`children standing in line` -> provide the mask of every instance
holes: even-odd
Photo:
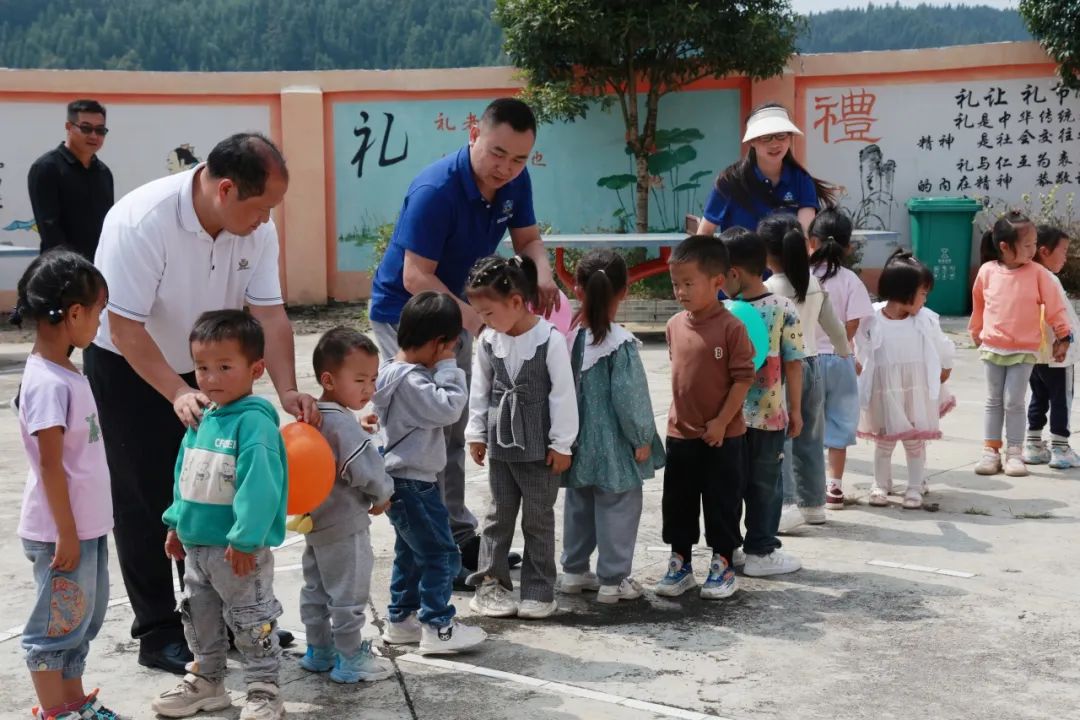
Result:
[[[285,713],[279,687],[280,648],[275,628],[283,609],[273,593],[274,557],[271,548],[284,541],[287,494],[287,463],[276,410],[266,399],[252,395],[252,384],[264,374],[264,334],[258,322],[243,310],[221,310],[202,314],[189,335],[198,387],[210,403],[197,427],[187,429],[176,464],[174,501],[161,517],[166,527],[165,554],[174,561],[185,560],[184,591],[180,606],[187,640],[195,656],[181,684],[152,701],[152,711],[170,718],[190,717],[204,710],[221,710],[232,704],[224,685],[228,644],[226,625],[231,629],[243,660],[247,697],[240,720],[279,720]]]
[[[803,424],[801,432],[786,442],[782,466],[784,507],[779,526],[779,533],[789,532],[804,523],[825,524],[826,476],[823,450],[824,432],[824,385],[817,355],[819,323],[833,344],[838,355],[845,359],[850,352],[844,327],[836,317],[833,308],[819,282],[811,273],[806,239],[799,221],[791,214],[773,214],[762,220],[757,229],[766,245],[768,267],[773,273],[765,282],[766,288],[778,296],[791,300],[798,310],[803,334],[805,355],[802,360],[802,392],[801,405]]]
[[[754,351],[744,325],[716,298],[730,270],[727,249],[712,236],[697,235],[686,239],[672,251],[669,263],[675,297],[685,310],[669,319],[666,330],[672,372],[672,398],[667,427],[667,459],[662,500],[662,538],[672,549],[667,572],[654,589],[658,595],[675,597],[696,586],[691,559],[692,546],[700,540],[698,516],[704,511],[705,539],[712,552],[709,573],[700,595],[707,600],[730,597],[737,590],[733,552],[742,542],[739,526],[747,461],[743,403],[754,377]]]
[[[801,416],[803,340],[801,324],[797,308],[791,300],[770,292],[761,279],[767,260],[766,245],[759,235],[741,228],[731,228],[720,236],[730,257],[731,269],[727,274],[724,289],[728,296],[746,301],[760,313],[768,332],[769,345],[766,359],[746,397],[743,412],[747,427],[746,440],[749,471],[745,491],[746,525],[744,574],[751,576],[768,576],[793,572],[802,567],[797,558],[781,550],[781,543],[777,536],[783,501],[782,461],[786,439],[800,435],[803,425]]]
[[[839,510],[844,508],[842,481],[846,463],[847,447],[855,444],[859,413],[858,387],[854,356],[841,357],[827,335],[819,332],[817,336],[818,360],[824,397],[823,402],[825,420],[823,442],[827,449],[829,473],[825,501],[826,509]],[[870,297],[865,285],[856,274],[842,264],[851,251],[852,222],[846,215],[835,209],[825,209],[816,216],[810,227],[810,245],[813,251],[810,260],[813,272],[820,281],[839,321],[845,325],[846,337],[850,343],[862,319],[874,313]]]
[[[373,655],[369,642],[361,639],[374,561],[368,515],[379,515],[387,510],[395,485],[387,474],[377,441],[361,427],[353,413],[367,406],[375,390],[379,361],[378,351],[372,340],[357,330],[341,326],[330,330],[319,339],[313,354],[313,369],[323,391],[318,404],[322,419],[320,430],[334,452],[336,477],[330,495],[309,515],[313,526],[306,534],[302,564],[305,583],[300,594],[300,617],[304,624],[308,647],[299,665],[310,672],[330,672],[330,679],[341,684],[380,680],[393,674],[388,662]]]
[[[1080,458],[1069,445],[1070,429],[1069,419],[1073,396],[1074,364],[1080,360],[1080,346],[1071,343],[1063,362],[1055,362],[1049,351],[1049,343],[1044,341],[1030,379],[1032,395],[1028,409],[1027,436],[1023,454],[1024,464],[1040,464],[1049,462],[1049,467],[1056,469],[1080,467]],[[1037,247],[1035,260],[1053,273],[1053,279],[1068,315],[1071,332],[1074,336],[1080,332],[1080,320],[1058,277],[1067,260],[1070,238],[1063,230],[1049,225],[1039,225],[1037,229]],[[1051,445],[1048,450],[1041,433],[1046,424],[1048,410],[1050,418]],[[1043,334],[1045,339],[1053,336],[1053,330],[1044,323]]]
[[[91,262],[74,252],[58,249],[36,257],[20,279],[13,322],[33,321],[37,334],[26,363],[17,404],[21,437],[29,464],[18,529],[24,552],[32,564],[37,597],[22,633],[21,643],[40,706],[33,710],[35,720],[80,720],[84,718],[119,718],[97,700],[97,690],[87,696],[81,683],[90,646],[103,624],[109,598],[108,535],[113,526],[110,479],[94,398],[87,380],[68,357],[70,347],[86,348],[96,335],[108,292],[105,280]]]
[[[973,311],[968,327],[974,342],[979,348],[986,372],[987,394],[985,417],[985,444],[982,457],[974,468],[976,474],[991,475],[1001,472],[1002,425],[1005,426],[1006,456],[1004,471],[1008,476],[1026,476],[1028,472],[1022,458],[1025,424],[1024,408],[1026,391],[1042,341],[1042,318],[1052,329],[1051,357],[1058,362],[1062,362],[1073,339],[1066,308],[1052,274],[1039,263],[1032,263],[1037,247],[1036,227],[1027,216],[1015,210],[999,218],[982,237],[982,261],[973,288]]]
[[[577,263],[575,294],[581,303],[577,329],[572,342],[572,364],[580,374],[578,396],[579,429],[575,459],[565,479],[561,593],[597,590],[597,601],[611,604],[640,597],[643,589],[630,575],[643,501],[642,484],[664,465],[664,448],[656,429],[644,366],[638,352],[640,341],[614,321],[619,305],[626,298],[628,273],[624,258],[610,250],[592,250]],[[596,575],[588,570],[593,550],[598,550]]]
[[[903,501],[903,508],[916,509],[922,506],[923,495],[929,491],[925,476],[925,441],[940,438],[939,418],[956,403],[943,386],[951,372],[954,350],[952,342],[942,333],[937,314],[923,306],[933,285],[933,273],[908,252],[898,251],[887,261],[880,277],[878,294],[884,301],[876,304],[874,314],[862,321],[855,339],[861,371],[859,382],[861,413],[858,435],[875,441],[874,484],[869,497],[869,505],[886,507],[892,487],[891,457],[897,441],[903,442],[908,464],[908,484]]]
[[[450,529],[449,515],[435,480],[446,464],[445,427],[455,424],[466,408],[468,396],[464,371],[454,361],[463,324],[460,308],[451,295],[421,291],[404,305],[397,331],[398,355],[380,368],[373,403],[385,435],[384,457],[386,470],[395,482],[388,515],[397,535],[390,590],[389,621],[382,637],[389,644],[419,643],[419,654],[455,653],[481,644],[487,637],[483,629],[459,624],[454,618],[456,610],[450,602],[453,582],[460,569],[461,556]]]
[[[566,339],[548,322],[532,314],[528,307],[537,299],[537,268],[528,257],[503,258],[494,256],[480,259],[471,270],[465,286],[469,301],[488,327],[479,336],[474,362],[466,437],[473,460],[480,465],[489,462],[490,505],[481,534],[481,545],[477,571],[466,580],[477,589],[469,606],[477,613],[492,617],[546,618],[557,611],[554,589],[556,577],[554,508],[561,476],[571,465],[571,449],[578,432],[577,400]],[[524,547],[521,575],[520,604],[514,601],[507,559],[520,507]]]

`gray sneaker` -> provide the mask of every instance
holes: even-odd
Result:
[[[231,699],[225,689],[223,682],[215,683],[201,676],[188,672],[177,687],[160,695],[151,702],[151,708],[155,713],[168,718],[185,718],[195,715],[201,711],[212,711],[223,710],[231,705]]]
[[[246,702],[239,716],[240,720],[280,720],[285,717],[285,710],[278,686],[270,683],[253,682],[248,685]]]
[[[1022,459],[1025,464],[1032,465],[1045,464],[1050,462],[1051,458],[1051,452],[1047,447],[1045,441],[1034,441],[1028,440],[1023,447]]]

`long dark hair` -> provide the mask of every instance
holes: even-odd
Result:
[[[1004,242],[1015,254],[1017,244],[1020,238],[1020,229],[1034,224],[1028,216],[1017,210],[1012,210],[998,218],[994,225],[983,234],[980,245],[981,262],[1002,261],[999,245]]]
[[[775,213],[763,219],[758,225],[757,232],[765,242],[768,255],[778,259],[784,274],[794,287],[797,302],[801,304],[805,302],[810,283],[810,265],[805,236],[797,218],[787,213]]]
[[[577,317],[592,332],[593,344],[600,344],[611,330],[611,307],[614,300],[627,286],[628,274],[626,263],[622,256],[609,249],[595,249],[586,253],[577,264],[575,275],[576,285],[583,290],[583,301]]]
[[[744,209],[753,212],[756,199],[773,210],[779,207],[772,195],[753,171],[757,163],[756,152],[751,145],[746,156],[726,168],[718,175],[715,185],[718,191],[729,196]],[[816,191],[820,207],[831,208],[836,205],[836,191],[833,186],[812,176],[796,159],[790,149],[783,158],[783,163],[810,176]],[[756,107],[746,119],[746,123],[756,112],[771,107],[786,109],[781,103],[769,102]]]
[[[812,268],[824,264],[826,270],[821,279],[826,280],[835,276],[843,265],[843,261],[849,250],[853,227],[850,218],[838,209],[825,209],[816,216],[810,227],[809,235],[818,240],[818,247],[809,258]]]

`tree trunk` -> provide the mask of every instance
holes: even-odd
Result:
[[[644,233],[649,231],[649,192],[651,179],[648,169],[648,155],[643,152],[638,152],[635,157],[637,182],[636,189],[636,232]]]

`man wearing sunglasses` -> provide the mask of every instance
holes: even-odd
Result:
[[[107,132],[105,108],[96,100],[80,99],[67,105],[66,141],[37,159],[30,168],[28,176],[29,195],[41,242],[41,253],[62,245],[93,261],[104,219],[114,200],[113,178],[110,169],[96,156],[103,146]]]

